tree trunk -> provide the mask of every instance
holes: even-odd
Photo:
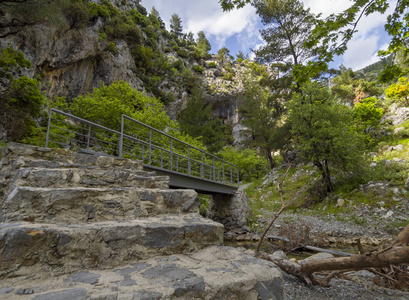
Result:
[[[273,158],[271,152],[271,150],[268,146],[266,150],[266,151],[268,159],[270,164],[270,168],[273,169],[274,169],[275,165],[275,162]]]
[[[409,263],[409,223],[388,248],[377,250],[363,254],[346,257],[331,258],[314,261],[309,261],[301,265],[288,260],[280,259],[264,253],[259,256],[274,262],[284,271],[297,277],[308,284],[315,284],[323,286],[327,286],[333,275],[329,275],[326,279],[322,280],[316,278],[313,273],[320,271],[332,271],[359,270],[367,268],[377,268],[386,267],[392,265],[397,265],[405,263]]]
[[[322,181],[324,185],[325,197],[328,193],[332,192],[333,189],[331,181],[330,171],[329,169],[327,160],[325,160],[324,162],[324,166],[319,160],[318,162],[314,162],[314,165],[318,168],[320,172],[322,177]]]

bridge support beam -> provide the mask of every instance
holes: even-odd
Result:
[[[251,213],[251,208],[250,208],[248,195],[242,190],[238,190],[237,192],[231,195],[225,194],[212,194],[210,199],[209,206],[209,217],[216,221],[222,223],[225,227],[225,231],[245,230],[249,228],[246,227],[246,219],[250,217]]]

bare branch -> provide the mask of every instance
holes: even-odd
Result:
[[[282,180],[277,183],[277,188],[280,194],[281,203],[281,207],[280,209],[274,216],[268,225],[265,229],[260,238],[256,249],[256,253],[258,253],[260,249],[262,243],[264,239],[264,238],[268,231],[282,212],[285,210],[286,206],[284,202],[283,197],[282,185],[292,165],[290,164],[285,174],[282,179]]]

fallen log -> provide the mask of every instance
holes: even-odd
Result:
[[[341,251],[331,250],[323,248],[316,247],[308,245],[305,245],[301,244],[291,251],[303,249],[314,251],[317,252],[323,252],[331,254],[335,256],[349,256],[356,255],[353,253],[343,252]],[[288,239],[283,237],[271,235],[270,235],[265,238],[270,239],[279,240],[287,242],[291,242],[292,241]]]

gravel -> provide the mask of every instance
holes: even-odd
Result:
[[[331,286],[326,288],[317,286],[307,286],[301,282],[294,276],[283,273],[284,281],[284,300],[324,300],[329,299],[346,300],[369,299],[373,300],[394,299],[409,299],[409,293],[377,287],[369,283],[364,284],[352,281],[339,279],[335,278],[331,280]]]

